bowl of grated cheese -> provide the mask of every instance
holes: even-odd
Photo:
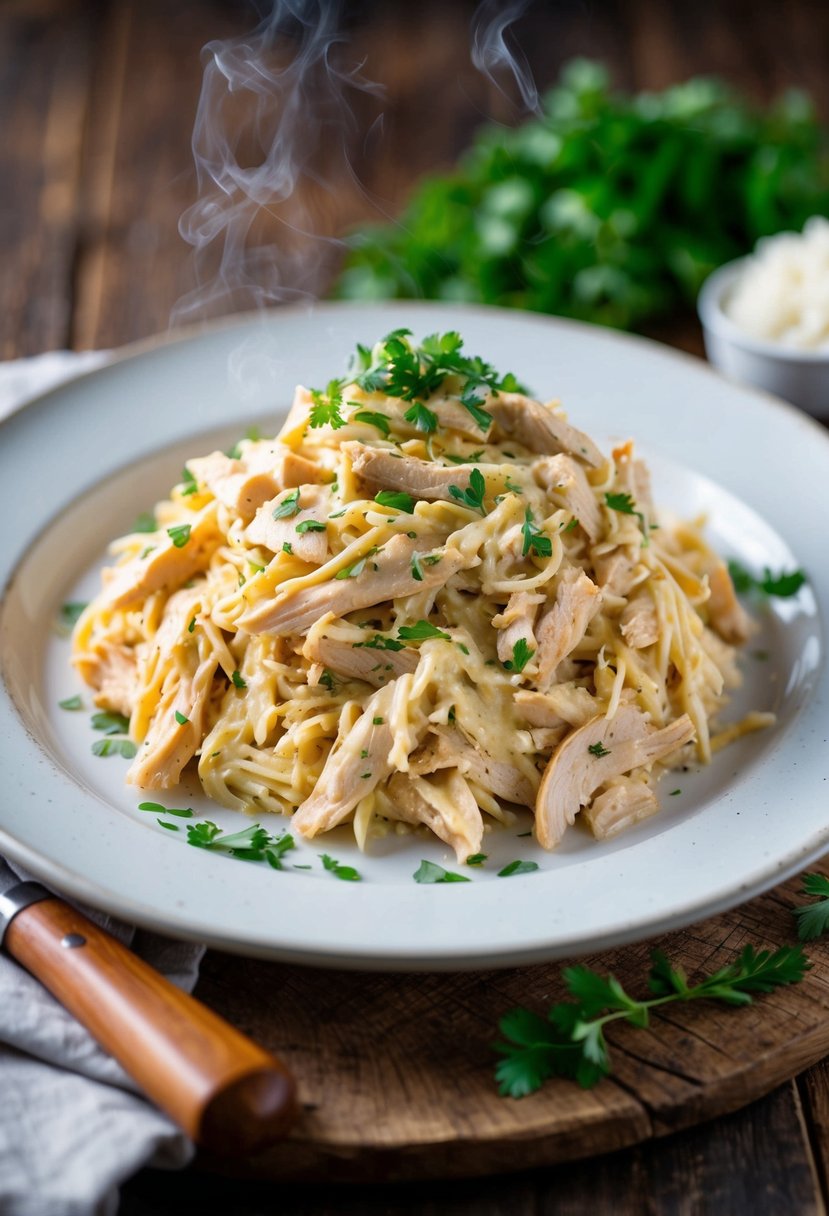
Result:
[[[829,220],[818,216],[809,219],[801,233],[783,233],[761,240],[751,256],[727,263],[709,276],[699,295],[698,310],[704,333],[706,353],[711,363],[730,378],[758,387],[786,399],[825,421],[829,421]]]

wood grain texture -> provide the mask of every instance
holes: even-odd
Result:
[[[40,980],[108,1052],[114,1055],[141,1088],[192,1138],[218,1151],[253,1152],[281,1137],[296,1115],[295,1082],[281,1062],[167,979],[69,904],[51,897],[24,908],[11,920],[4,943],[10,955]]]
[[[560,1079],[520,1102],[499,1097],[493,1082],[493,1043],[500,1015],[520,1003],[540,1012],[565,994],[555,965],[470,975],[371,975],[329,972],[209,956],[197,988],[205,1002],[290,1062],[299,1082],[303,1113],[289,1140],[253,1160],[235,1162],[233,1169],[253,1176],[360,1179],[433,1178],[495,1173],[595,1155],[658,1137],[735,1110],[772,1090],[829,1052],[829,944],[817,942],[809,950],[815,965],[802,984],[782,989],[739,1011],[709,1002],[673,1006],[654,1015],[647,1030],[616,1023],[610,1031],[614,1075],[589,1092]],[[793,942],[793,914],[799,880],[794,880],[741,908],[665,938],[588,958],[589,966],[615,974],[631,993],[644,992],[650,949],[661,948],[693,977],[732,962],[747,943],[769,949]]]

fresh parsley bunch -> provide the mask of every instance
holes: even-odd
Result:
[[[420,297],[497,304],[574,317],[622,328],[635,328],[693,300],[704,278],[720,264],[749,251],[761,236],[801,226],[812,214],[829,214],[829,156],[826,138],[805,95],[791,90],[769,109],[759,109],[716,80],[695,79],[660,92],[629,96],[612,90],[604,67],[578,59],[564,69],[559,85],[544,98],[543,112],[514,129],[486,124],[454,173],[433,177],[417,189],[398,223],[365,227],[355,234],[335,294],[350,298]]]

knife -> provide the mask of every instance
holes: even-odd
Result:
[[[117,1061],[142,1089],[190,1138],[214,1153],[251,1153],[285,1136],[297,1112],[295,1081],[285,1065],[191,996],[176,987],[115,938],[37,882],[20,881],[5,867],[0,865],[0,947],[38,979]]]

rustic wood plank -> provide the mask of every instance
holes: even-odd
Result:
[[[72,284],[77,235],[82,136],[87,103],[90,60],[100,16],[100,4],[74,0],[33,0],[0,6],[0,45],[8,49],[0,58],[0,122],[4,136],[0,144],[0,181],[4,182],[0,216],[0,357],[7,358],[68,345],[71,329]]]

